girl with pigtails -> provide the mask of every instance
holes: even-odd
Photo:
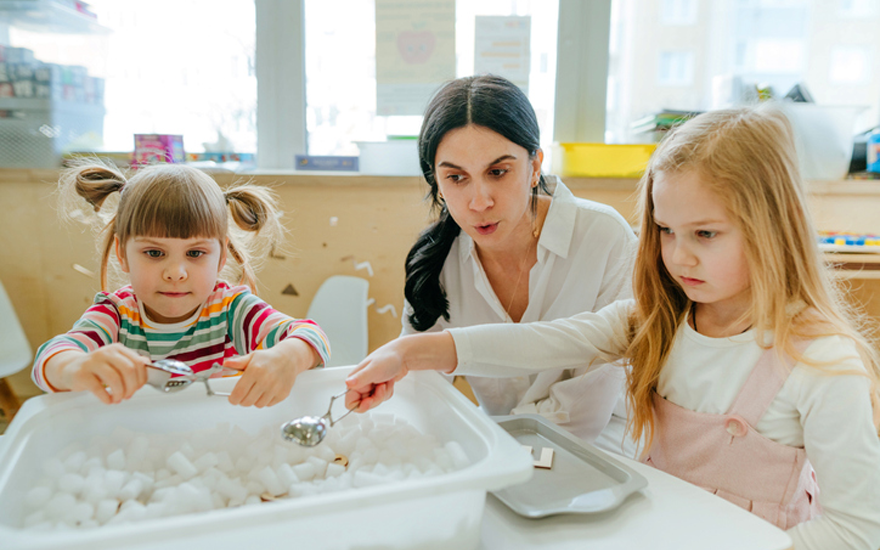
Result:
[[[101,272],[102,291],[70,331],[51,339],[38,349],[33,368],[33,381],[45,391],[90,391],[105,403],[118,403],[131,397],[147,380],[146,365],[159,359],[181,360],[197,373],[217,363],[243,374],[228,399],[234,405],[265,407],[277,404],[288,396],[299,372],[325,364],[330,355],[325,333],[312,321],[292,319],[257,297],[249,245],[256,241],[238,237],[242,231],[273,241],[283,233],[272,195],[267,189],[244,184],[224,191],[209,175],[185,165],[158,165],[142,168],[129,179],[114,167],[93,162],[65,170],[59,183],[72,213],[75,200],[85,199],[99,216],[112,204],[112,213],[103,229]],[[112,255],[131,284],[109,293],[107,271]],[[230,256],[242,272],[239,283],[234,287],[220,278]],[[118,193],[118,202],[106,201]]]

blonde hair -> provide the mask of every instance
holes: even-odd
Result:
[[[758,343],[767,348],[775,346],[778,353],[803,361],[803,356],[795,347],[796,341],[837,334],[853,340],[869,374],[875,425],[880,426],[880,372],[877,352],[868,338],[865,318],[848,306],[821,257],[812,220],[806,202],[789,122],[776,106],[764,106],[714,111],[700,115],[673,130],[658,146],[639,185],[640,242],[633,278],[636,307],[630,321],[631,329],[626,358],[631,367],[627,378],[629,404],[633,414],[628,427],[634,439],[644,436],[648,450],[654,434],[653,395],[677,331],[692,303],[666,270],[661,257],[660,234],[654,220],[652,193],[657,174],[669,175],[692,171],[725,203],[729,215],[742,234],[750,275],[751,306],[740,321],[749,321],[758,334],[772,334],[771,342]]]
[[[256,280],[253,265],[253,258],[280,240],[284,233],[275,204],[275,197],[268,189],[248,184],[239,185],[223,191],[210,175],[194,168],[177,164],[160,164],[141,168],[129,179],[115,166],[87,158],[65,170],[59,180],[63,213],[82,212],[77,208],[79,200],[86,199],[98,216],[92,220],[99,224],[104,235],[101,247],[101,289],[108,291],[108,267],[116,238],[123,246],[133,236],[149,236],[163,238],[217,238],[221,244],[228,240],[227,252],[240,268],[240,284],[247,284],[256,294]],[[241,231],[260,234],[262,240],[246,239]],[[113,203],[106,202],[117,191],[119,199]]]

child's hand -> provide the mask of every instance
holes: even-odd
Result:
[[[84,353],[73,351],[62,352],[51,358],[47,366],[47,377],[51,368],[53,374],[49,379],[50,383],[59,390],[82,391],[90,391],[106,404],[117,403],[129,398],[146,383],[147,377],[146,366],[150,360],[119,343],[115,343],[100,348],[90,353]]]
[[[355,408],[359,412],[365,412],[377,406],[393,396],[394,384],[405,376],[410,370],[439,370],[450,374],[457,366],[457,357],[453,339],[447,332],[440,332],[405,336],[392,341],[373,352],[353,370],[346,380],[346,385],[350,390],[346,396],[346,408]]]
[[[244,371],[228,399],[231,404],[235,405],[263,407],[275,405],[287,398],[299,373],[316,366],[321,359],[311,346],[299,338],[287,338],[268,350],[257,350],[246,355],[225,360],[222,366]]]

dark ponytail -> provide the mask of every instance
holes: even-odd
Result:
[[[472,124],[487,128],[526,149],[532,158],[538,153],[540,132],[534,110],[525,94],[515,85],[506,79],[491,75],[483,75],[457,79],[446,83],[432,99],[426,110],[418,141],[420,166],[430,189],[426,198],[431,200],[432,208],[439,213],[437,221],[422,232],[408,254],[405,265],[406,277],[404,293],[413,310],[408,320],[416,331],[429,330],[440,317],[449,320],[449,306],[445,291],[440,283],[440,273],[453,244],[461,230],[449,213],[439,196],[438,187],[434,174],[434,165],[437,148],[445,135],[452,130]],[[532,203],[533,215],[536,210],[538,189],[549,195],[542,175],[538,187],[534,189]]]

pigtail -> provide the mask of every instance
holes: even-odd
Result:
[[[113,194],[118,192],[120,196],[127,184],[127,178],[114,164],[103,162],[95,158],[73,159],[72,166],[62,171],[59,181],[59,217],[66,222],[81,222],[91,227],[96,236],[102,233],[100,249],[101,257],[100,280],[102,291],[108,291],[108,267],[115,240],[116,218],[116,201],[108,207],[106,202]],[[83,210],[83,199],[89,204],[91,212]]]
[[[282,241],[284,234],[284,228],[280,221],[280,213],[275,206],[276,200],[275,196],[269,189],[248,184],[244,184],[225,190],[224,195],[235,227],[230,228],[228,248],[229,255],[239,264],[242,270],[240,284],[246,284],[256,294],[255,258],[262,258]],[[245,240],[236,230],[252,233],[252,239]]]
[[[461,231],[444,206],[438,220],[422,232],[407,255],[405,267],[406,278],[405,283],[405,297],[414,310],[409,317],[409,322],[418,331],[424,331],[432,327],[441,315],[445,320],[449,320],[448,303],[445,291],[440,283],[440,273],[454,241]]]

